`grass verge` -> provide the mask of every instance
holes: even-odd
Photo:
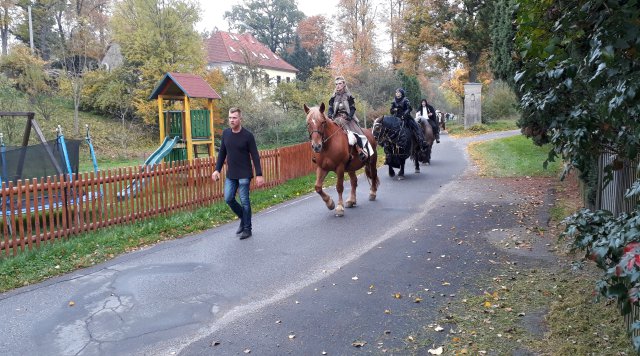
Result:
[[[468,150],[471,157],[479,167],[479,174],[484,176],[501,177],[533,176],[537,177],[552,176],[557,176],[561,169],[560,161],[550,162],[546,169],[543,166],[543,162],[547,158],[550,147],[546,146],[536,146],[532,141],[521,135],[516,136],[484,142],[470,144]]]
[[[575,256],[561,255],[558,264],[549,264],[539,268],[526,268],[512,262],[504,265],[487,276],[479,276],[476,287],[482,288],[483,293],[478,293],[476,289],[461,292],[456,302],[450,304],[443,312],[446,317],[440,322],[453,326],[454,331],[449,334],[445,353],[455,355],[468,354],[605,355],[628,355],[635,354],[627,334],[623,320],[616,306],[598,298],[593,286],[601,273],[592,264],[578,270],[570,268],[570,262]],[[541,163],[546,157],[547,149],[534,146],[523,136],[491,141],[472,146],[470,152],[485,175],[497,177],[542,176],[555,176],[560,168],[557,164],[551,170],[543,171]],[[551,236],[558,236],[560,221],[581,206],[574,179],[570,177],[556,185],[556,199],[553,206],[549,207]],[[566,252],[566,246],[561,240],[552,245],[556,251]]]
[[[485,124],[477,124],[472,126],[466,130],[464,129],[464,125],[452,122],[446,125],[448,134],[453,137],[465,137],[474,136],[490,132],[499,131],[505,131],[518,129],[518,126],[516,124],[516,119],[506,119],[504,120],[498,120]]]

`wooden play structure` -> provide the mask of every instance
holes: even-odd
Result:
[[[214,157],[214,99],[221,99],[220,95],[199,75],[168,72],[159,82],[148,100],[156,99],[158,104],[160,143],[165,146],[166,139],[179,137],[179,141],[182,145],[175,146],[167,156],[170,161],[185,160],[192,161],[197,155],[198,151],[197,146],[206,144],[209,157]],[[182,101],[182,111],[164,111],[164,100]],[[191,99],[207,99],[207,110],[191,110]]]

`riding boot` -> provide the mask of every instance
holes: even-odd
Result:
[[[364,162],[366,161],[368,157],[363,148],[359,146],[357,144],[353,146],[357,149],[358,155],[361,161]]]

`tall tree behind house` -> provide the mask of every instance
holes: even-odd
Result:
[[[295,31],[298,24],[304,17],[304,13],[299,10],[294,0],[247,0],[241,5],[234,5],[231,11],[225,11],[224,18],[229,22],[231,29],[241,33],[248,31],[254,35],[258,41],[267,45],[272,52],[277,53],[283,53],[288,46],[294,43],[295,37]]]

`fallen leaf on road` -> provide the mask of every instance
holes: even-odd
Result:
[[[219,341],[213,341],[211,344],[211,346],[218,346],[222,343]]]
[[[401,297],[403,296],[399,293],[394,293],[394,298],[399,299],[403,298]]]
[[[294,339],[295,338],[295,334],[291,334],[289,335],[288,336],[289,339]]]
[[[387,314],[391,314],[391,311],[389,309],[385,309],[384,313]]]
[[[419,303],[423,300],[421,298],[417,297],[416,297],[414,301],[415,303]]]
[[[435,349],[430,349],[428,350],[429,354],[434,355],[441,355],[443,352],[443,347],[439,347]]]
[[[244,353],[247,354],[251,353],[251,350],[250,349],[246,349],[245,348]]]
[[[70,301],[68,305],[71,307],[72,307],[76,304],[75,303],[74,301]]]
[[[442,285],[444,286],[448,286],[451,284],[448,282],[443,282]]]
[[[353,343],[352,341],[352,346],[357,347],[363,347],[368,342],[364,341],[354,341]]]
[[[352,280],[358,280],[358,276],[357,275],[353,277],[352,276]]]
[[[415,341],[414,337],[410,335],[410,336],[407,337],[407,339],[409,342],[413,342]]]
[[[440,332],[444,330],[445,329],[440,326],[436,326],[434,329],[435,331]]]

